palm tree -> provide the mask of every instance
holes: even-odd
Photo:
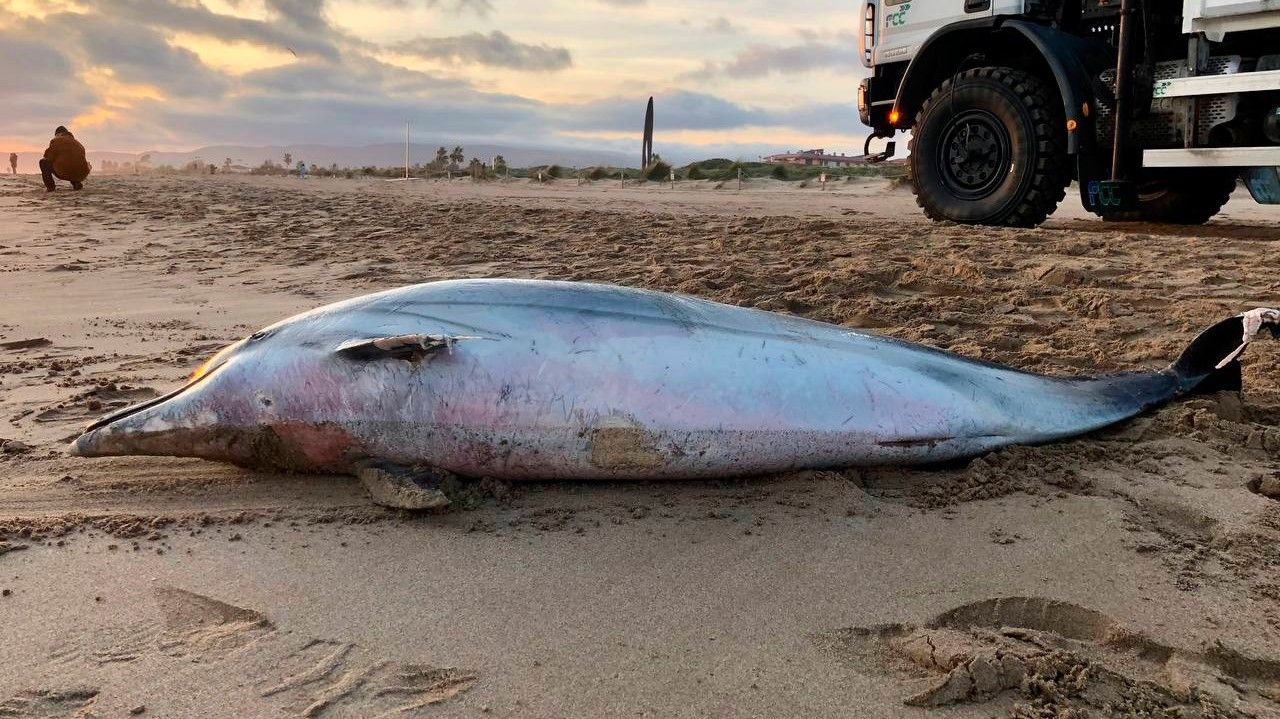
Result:
[[[449,153],[445,147],[441,146],[436,152],[434,163],[438,169],[444,169],[448,162],[449,158]]]
[[[507,164],[505,158],[501,155],[496,155],[493,160],[493,169],[496,175],[497,174],[505,175],[507,171]]]
[[[283,163],[286,168],[292,166],[292,162],[293,158],[291,152],[284,152],[283,157]]]
[[[455,146],[449,156],[449,160],[456,166],[460,166],[462,161],[465,160],[465,153],[462,146]]]

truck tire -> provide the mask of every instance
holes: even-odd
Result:
[[[1111,221],[1138,221],[1187,225],[1204,224],[1221,210],[1235,190],[1237,171],[1233,169],[1198,168],[1194,169],[1172,169],[1144,170],[1142,179],[1138,183],[1138,207],[1136,211],[1103,215],[1105,219]]]
[[[1033,227],[1044,221],[1064,198],[1070,175],[1062,107],[1036,76],[1007,67],[984,67],[965,71],[943,82],[924,103],[916,117],[910,147],[912,181],[917,203],[931,219],[973,224]]]

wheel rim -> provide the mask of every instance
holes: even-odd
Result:
[[[1008,174],[1012,155],[1009,133],[1002,122],[991,113],[979,110],[970,110],[954,116],[949,123],[938,146],[937,162],[941,178],[949,191],[959,198],[967,200],[981,199],[992,194]]]

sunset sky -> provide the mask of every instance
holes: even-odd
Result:
[[[42,149],[55,125],[66,124],[96,150],[185,150],[212,143],[362,145],[399,139],[407,117],[423,142],[483,142],[548,146],[593,146],[632,150],[648,95],[657,95],[657,149],[672,154],[753,154],[811,146],[858,153],[864,133],[854,107],[856,83],[863,72],[856,53],[856,3],[848,0],[412,0],[0,0],[1,150]]]

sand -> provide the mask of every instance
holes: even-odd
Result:
[[[691,294],[870,329],[1030,370],[1070,374],[1161,366],[1201,328],[1243,308],[1280,304],[1274,257],[1280,214],[1238,195],[1221,218],[1199,229],[1109,224],[1084,216],[1073,199],[1040,230],[979,229],[926,222],[906,192],[874,179],[809,189],[757,180],[740,192],[706,183],[618,188],[616,183],[442,183],[211,177],[92,178],[85,192],[45,194],[33,177],[0,181],[0,439],[0,716],[883,717],[1280,716],[1280,344],[1259,340],[1245,358],[1246,393],[1192,399],[1077,441],[1000,452],[964,465],[930,469],[810,472],[727,482],[475,484],[454,512],[414,515],[376,508],[352,478],[259,474],[199,461],[141,458],[86,460],[66,456],[66,442],[94,416],[170,389],[218,347],[293,312],[370,291],[443,278],[509,276],[608,281]]]

